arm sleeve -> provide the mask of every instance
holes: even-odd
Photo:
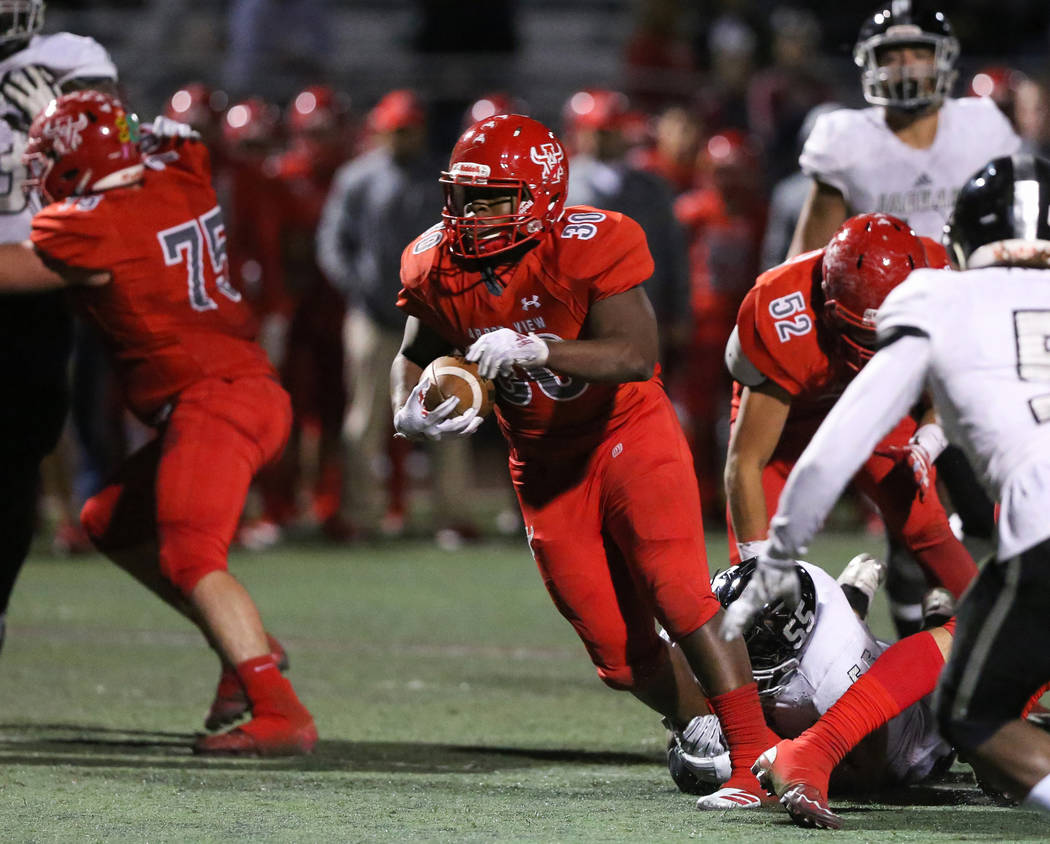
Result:
[[[800,169],[807,175],[819,182],[830,186],[841,192],[844,196],[848,196],[848,186],[845,173],[848,163],[843,161],[844,149],[843,139],[836,130],[833,118],[838,112],[831,112],[818,118],[811,133],[807,139],[799,159]]]
[[[930,341],[925,337],[905,336],[878,352],[852,382],[826,418],[790,474],[769,529],[775,557],[796,558],[802,556],[844,488],[868,458],[877,444],[909,410],[922,392],[930,355]]]
[[[67,33],[58,33],[48,40],[47,46],[48,52],[54,51],[57,57],[56,82],[59,87],[74,79],[107,79],[116,80],[118,75],[116,67],[106,50],[94,39]]]

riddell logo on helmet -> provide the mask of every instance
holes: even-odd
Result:
[[[458,162],[452,165],[450,172],[454,176],[462,176],[474,178],[488,178],[491,174],[491,169],[489,165],[471,162]]]
[[[560,179],[561,171],[561,162],[564,158],[564,153],[558,144],[552,143],[544,143],[540,147],[538,152],[536,147],[530,147],[530,157],[533,162],[543,166],[543,178],[548,179],[553,176]]]
[[[88,119],[85,114],[81,113],[75,116],[63,115],[47,123],[43,129],[43,136],[54,140],[54,150],[61,156],[78,149],[82,141],[81,131],[88,127]]]

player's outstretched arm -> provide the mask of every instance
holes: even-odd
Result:
[[[64,277],[48,268],[29,242],[0,244],[0,291],[6,293],[29,292],[38,292],[56,289],[66,286],[67,282]]]
[[[795,230],[788,253],[787,258],[791,258],[799,254],[824,247],[842,224],[850,215],[845,199],[839,190],[826,184],[814,180],[810,193],[804,205]]]
[[[766,538],[769,519],[762,479],[762,474],[779,441],[790,410],[791,396],[781,387],[772,381],[768,380],[757,386],[744,388],[740,407],[729,444],[724,477],[726,496],[733,528],[743,560],[754,555],[749,545]]]
[[[589,381],[624,382],[646,380],[652,376],[658,356],[658,331],[653,309],[642,287],[638,286],[622,293],[597,301],[591,307],[582,333],[587,339],[550,343],[546,366],[555,372]]]

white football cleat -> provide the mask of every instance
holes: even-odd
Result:
[[[725,787],[705,796],[700,797],[697,802],[697,809],[703,811],[718,811],[762,808],[766,803],[759,795],[741,788]]]

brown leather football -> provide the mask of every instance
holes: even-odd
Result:
[[[484,417],[490,414],[495,400],[495,385],[493,381],[479,376],[477,364],[468,362],[462,356],[442,356],[429,363],[423,373],[431,383],[424,397],[424,406],[431,411],[453,395],[460,400],[455,415],[462,414],[472,407],[476,409],[478,416]]]

